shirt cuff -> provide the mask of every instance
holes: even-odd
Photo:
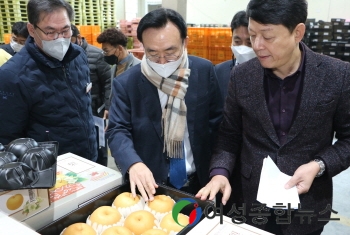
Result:
[[[229,178],[229,171],[227,169],[223,168],[215,168],[211,170],[210,174],[210,178],[211,178],[216,175],[221,175],[227,177],[225,178]]]

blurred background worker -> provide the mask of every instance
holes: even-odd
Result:
[[[127,38],[119,29],[115,28],[111,28],[106,30],[99,35],[97,39],[98,43],[102,43],[102,50],[104,51],[105,61],[114,67],[112,67],[112,78],[117,76],[131,67],[141,62],[140,60],[133,56],[133,54],[128,52],[127,47]]]
[[[13,56],[13,55],[21,50],[25,44],[25,42],[29,34],[27,27],[27,22],[17,22],[13,24],[12,29],[11,39],[9,44],[5,44],[0,46],[0,48],[4,50],[8,53]]]
[[[227,89],[231,71],[233,66],[244,62],[252,58],[256,57],[255,53],[251,47],[250,37],[248,31],[248,20],[245,11],[238,11],[234,16],[231,22],[232,39],[232,43],[231,47],[233,54],[232,59],[221,63],[215,66],[215,71],[217,75],[223,99],[224,102],[227,94]]]
[[[81,36],[80,32],[75,25],[71,25],[72,31],[71,42],[76,44],[82,47],[86,53],[88,60],[90,71],[90,80],[92,84],[91,93],[92,102],[91,103],[92,111],[93,115],[106,119],[108,116],[108,111],[104,108],[106,104],[109,100],[111,89],[111,66],[104,61],[104,56],[102,50],[92,45],[88,44],[85,38]],[[103,147],[99,143],[98,153],[98,157],[96,162],[102,165],[107,166],[107,146],[106,141]]]
[[[115,28],[109,28],[100,34],[97,38],[98,43],[102,44],[102,48],[105,61],[112,66],[111,73],[111,82],[116,77],[130,68],[142,62],[132,54],[128,52],[127,47],[127,38],[119,29]],[[110,100],[106,104],[106,110],[108,110],[110,106]]]
[[[224,102],[227,95],[229,81],[230,77],[230,73],[233,67],[246,61],[256,56],[253,50],[251,45],[250,36],[248,32],[248,19],[245,11],[238,11],[233,17],[231,22],[232,42],[231,47],[233,55],[231,60],[226,61],[219,64],[214,67],[216,72],[221,93]],[[238,179],[239,177],[232,177],[230,180],[232,187],[236,189],[241,188],[241,183]],[[234,194],[231,194],[230,201],[232,204],[242,199],[242,195],[238,193]],[[239,176],[240,172],[238,163],[235,170],[232,174],[237,174]],[[221,203],[221,194],[217,194],[217,201]],[[224,213],[226,214],[230,208],[224,207]]]

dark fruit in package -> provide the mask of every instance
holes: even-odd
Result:
[[[38,144],[34,139],[30,138],[20,138],[15,140],[14,140],[8,144],[7,149],[8,152],[10,152],[14,153],[17,157],[18,158],[22,157],[25,152],[31,148],[39,146],[38,145]]]

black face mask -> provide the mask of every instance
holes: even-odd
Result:
[[[106,62],[111,65],[114,65],[118,63],[118,57],[113,54],[113,55],[108,56],[104,56],[104,58],[105,62]]]

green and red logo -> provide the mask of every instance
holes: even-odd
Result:
[[[183,227],[187,226],[185,225],[180,224],[178,220],[178,216],[184,208],[191,204],[193,204],[193,209],[190,213],[189,218],[189,222],[188,226],[193,226],[197,224],[200,220],[201,219],[202,211],[201,207],[199,207],[197,202],[193,199],[189,198],[183,198],[176,202],[176,203],[173,207],[172,212],[172,216],[175,222],[179,225]]]

